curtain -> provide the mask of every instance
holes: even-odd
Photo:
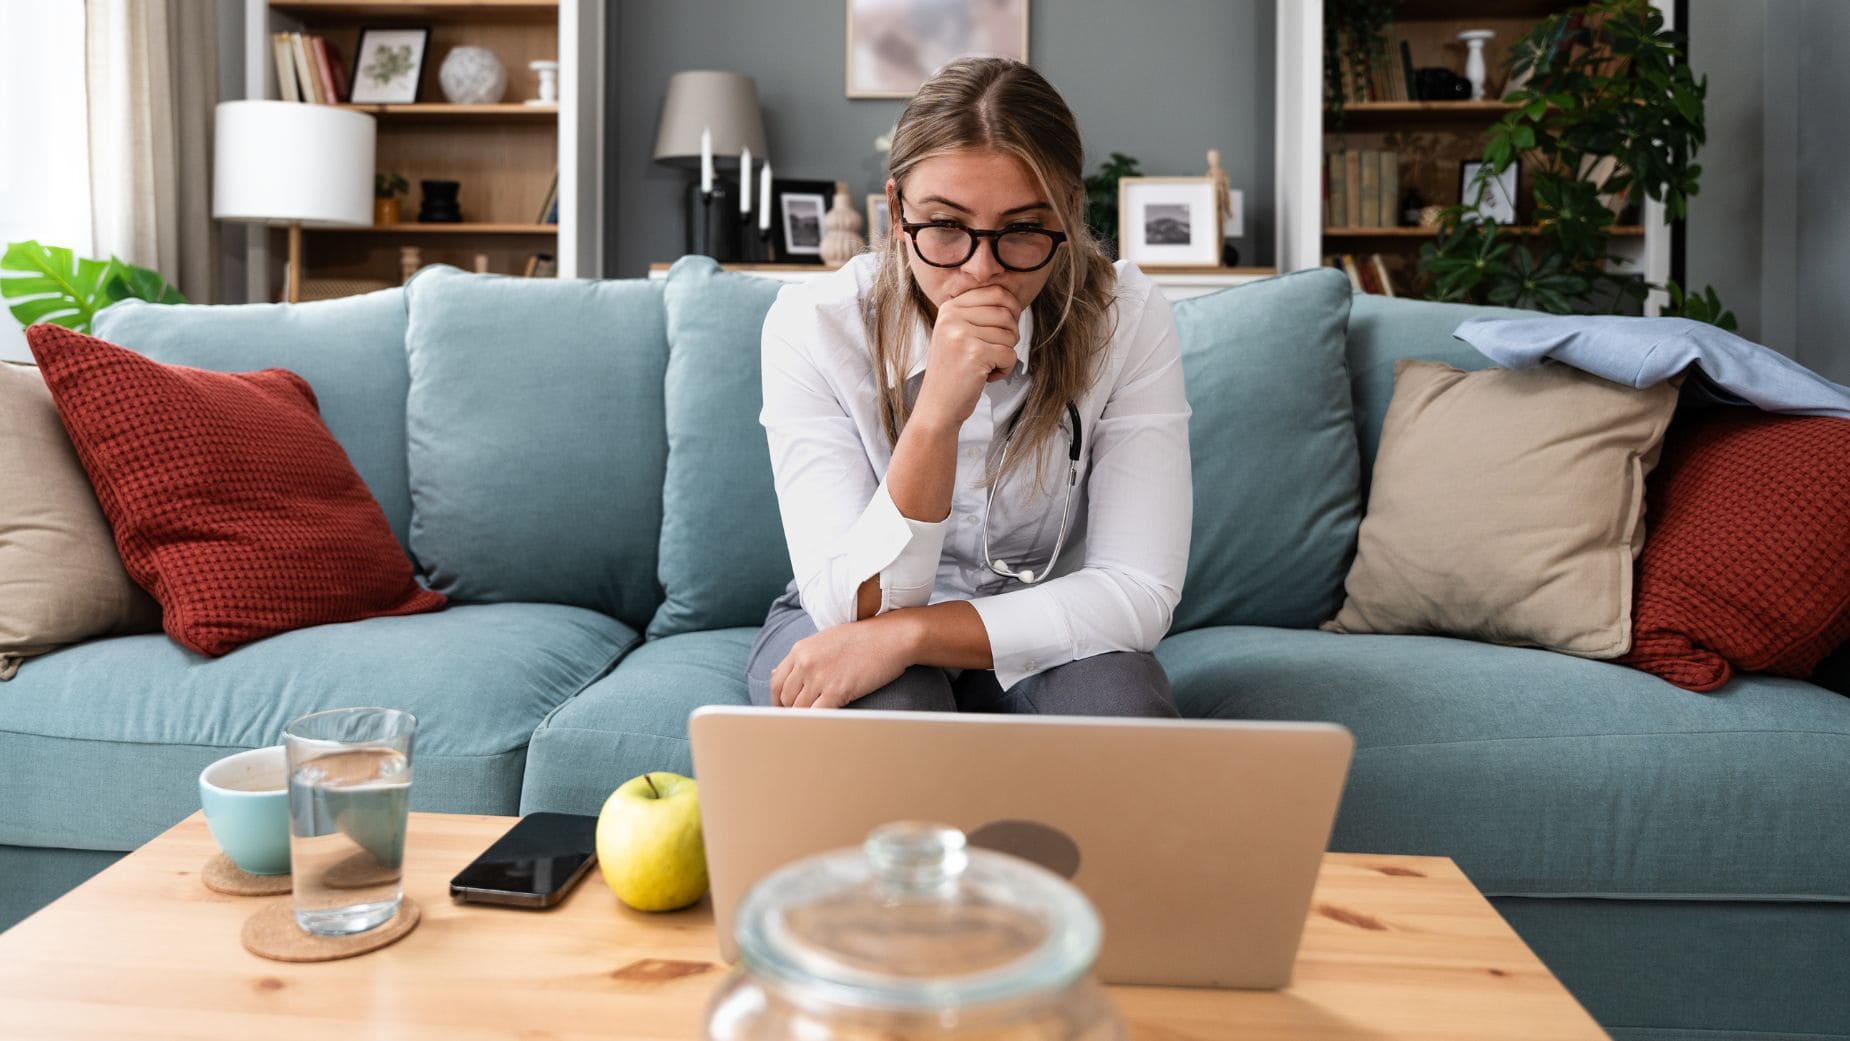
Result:
[[[216,0],[85,0],[91,207],[96,253],[158,270],[192,302],[206,303],[218,300],[219,233],[210,211],[211,131],[218,90],[218,25]]]

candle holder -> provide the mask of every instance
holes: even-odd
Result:
[[[736,203],[723,183],[716,182],[711,190],[702,192],[697,183],[690,185],[688,207],[688,253],[705,255],[721,262],[734,262],[738,260],[739,242],[731,215],[736,211]]]

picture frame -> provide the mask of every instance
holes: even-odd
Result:
[[[892,224],[888,198],[884,193],[868,193],[866,197],[866,209],[868,240],[870,244],[878,243],[891,234]]]
[[[1514,162],[1500,174],[1486,183],[1482,199],[1478,197],[1472,186],[1483,164],[1481,160],[1466,159],[1460,162],[1460,200],[1467,210],[1474,209],[1481,218],[1507,225],[1517,225],[1517,202],[1520,198],[1520,165]]]
[[[426,27],[380,28],[361,28],[355,51],[348,102],[354,104],[413,104],[421,99],[424,65],[431,30]]]
[[[846,95],[850,99],[910,98],[931,75],[956,58],[968,56],[997,56],[1028,62],[1028,0],[846,0]]]
[[[774,242],[780,262],[822,264],[821,241],[824,233],[823,220],[834,192],[834,182],[825,180],[794,180],[772,179]]]
[[[1218,186],[1212,176],[1183,177],[1122,177],[1119,182],[1119,213],[1120,257],[1146,269],[1185,267],[1218,267],[1221,258],[1222,228]]]

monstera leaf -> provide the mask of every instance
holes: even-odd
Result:
[[[0,294],[21,326],[43,321],[88,333],[95,314],[109,304],[130,297],[161,303],[185,303],[184,297],[157,272],[126,263],[114,257],[106,261],[76,256],[72,250],[28,240],[9,244],[0,258]]]

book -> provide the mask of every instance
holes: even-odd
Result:
[[[558,175],[556,167],[551,182],[535,219],[535,223],[544,224],[557,224],[557,207]]]
[[[278,93],[281,100],[295,102],[302,100],[298,90],[293,52],[288,32],[277,32],[272,35],[273,48],[278,86]]]
[[[1380,198],[1381,152],[1371,149],[1360,152],[1359,203],[1357,225],[1363,227],[1381,227]]]
[[[1346,152],[1331,152],[1328,156],[1328,191],[1329,215],[1326,227],[1349,227],[1348,220],[1346,177]]]
[[[1361,153],[1354,149],[1343,152],[1344,166],[1345,227],[1359,226],[1361,222]]]
[[[1375,279],[1379,286],[1378,292],[1389,297],[1397,296],[1393,283],[1383,257],[1381,253],[1373,253],[1368,260],[1368,266],[1374,273]]]
[[[1345,253],[1340,256],[1342,269],[1349,279],[1354,290],[1358,292],[1365,291],[1359,268],[1353,255]]]
[[[343,96],[336,87],[333,66],[326,39],[318,35],[307,37],[317,76],[317,81],[326,103],[337,104],[343,100]]]
[[[325,103],[317,83],[312,59],[310,58],[305,38],[302,33],[289,33],[295,62],[296,70],[304,100],[315,103]]]
[[[1411,54],[1410,42],[1403,37],[1399,42],[1398,47],[1406,97],[1410,101],[1422,100],[1418,97],[1417,81]]]
[[[1399,157],[1396,151],[1383,150],[1380,154],[1380,183],[1379,192],[1380,226],[1389,227],[1397,226],[1401,223],[1399,217]]]
[[[343,101],[350,98],[349,74],[339,50],[334,43],[323,37],[321,41],[327,52],[334,79],[334,87],[336,98]]]

